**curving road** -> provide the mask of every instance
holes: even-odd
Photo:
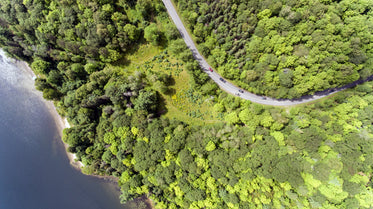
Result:
[[[256,95],[247,91],[243,90],[222,78],[219,74],[214,71],[210,71],[211,67],[197,49],[197,48],[178,15],[176,10],[171,0],[162,0],[170,16],[175,24],[186,44],[188,48],[192,51],[194,58],[198,61],[200,66],[204,72],[208,74],[211,79],[223,90],[234,95],[253,102],[266,105],[279,106],[285,106],[301,104],[316,100],[322,98],[351,87],[355,86],[368,80],[372,80],[373,76],[370,77],[364,81],[360,80],[344,86],[339,88],[329,89],[321,92],[317,92],[313,95],[305,96],[295,99],[277,99]],[[243,93],[238,92],[240,89]]]

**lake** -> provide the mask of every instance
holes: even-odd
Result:
[[[115,184],[93,177],[84,175],[70,165],[64,147],[60,138],[59,131],[50,109],[42,98],[41,93],[35,90],[33,85],[32,74],[26,70],[18,67],[10,62],[4,55],[3,51],[0,51],[0,209],[112,209],[127,208],[119,203],[119,192]]]

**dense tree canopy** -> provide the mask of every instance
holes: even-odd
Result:
[[[360,78],[365,79],[367,75],[373,74],[371,66],[373,61],[373,54],[372,50],[373,36],[371,32],[373,28],[372,20],[373,14],[371,9],[373,5],[372,1],[353,1],[349,0],[335,1],[274,1],[270,0],[264,1],[251,0],[225,1],[220,0],[216,1],[204,0],[196,1],[176,0],[183,17],[189,26],[202,52],[223,77],[232,80],[240,86],[254,93],[280,98],[293,98],[349,83]]]
[[[59,112],[66,117],[72,126],[64,131],[63,140],[84,164],[83,173],[116,176],[122,192],[120,199],[125,202],[145,195],[153,200],[157,208],[372,208],[373,183],[373,110],[372,81],[312,104],[280,108],[264,106],[245,101],[221,91],[200,69],[169,19],[161,1],[85,0],[76,1],[38,0],[2,0],[0,4],[0,44],[10,55],[27,61],[38,76],[35,82],[36,88],[43,92],[44,97],[54,101]],[[179,7],[197,39],[201,50],[224,76],[255,92],[280,97],[293,97],[350,82],[370,75],[372,36],[371,1],[245,1],[179,1]],[[201,101],[209,103],[209,109],[214,111],[214,120],[203,124],[194,124],[190,117],[171,118],[166,112],[173,107],[165,101],[166,95],[194,106],[193,115],[203,115],[196,111]],[[131,68],[129,63],[146,58],[133,56],[144,45],[158,48],[161,52],[141,66]],[[184,69],[182,83],[190,88],[181,94],[174,84],[177,72],[169,72],[173,64]],[[177,64],[165,61],[169,59],[179,60]],[[163,66],[153,64],[162,62],[168,63]]]

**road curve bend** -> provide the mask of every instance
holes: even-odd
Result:
[[[295,99],[278,99],[257,95],[244,90],[243,90],[222,78],[219,74],[214,71],[210,71],[211,67],[197,49],[197,48],[191,37],[187,31],[180,18],[171,0],[162,0],[171,18],[175,24],[186,44],[188,48],[192,51],[194,58],[198,61],[200,66],[204,72],[208,74],[211,79],[223,90],[229,93],[242,98],[242,99],[249,100],[253,102],[266,105],[279,106],[287,106],[301,104],[313,101],[330,95],[348,88],[350,88],[373,78],[373,76],[363,81],[356,81],[352,83],[339,88],[329,89],[321,92],[317,92],[313,95],[302,96],[302,97]]]

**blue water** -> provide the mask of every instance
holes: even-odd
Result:
[[[55,121],[39,93],[33,89],[33,83],[30,74],[10,63],[0,53],[0,60],[0,209],[117,209],[125,207],[119,203],[119,193],[114,184],[97,178],[84,175],[71,166],[64,150]]]

